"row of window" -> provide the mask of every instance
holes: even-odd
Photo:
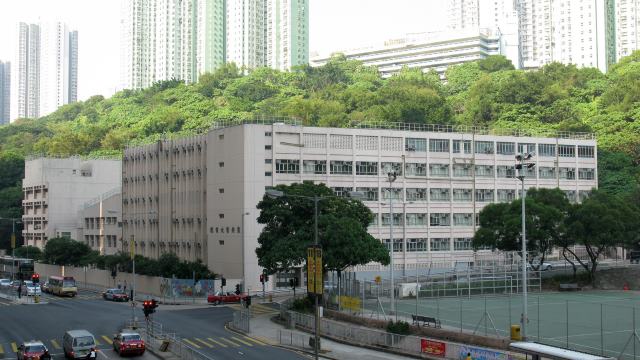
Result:
[[[363,194],[363,201],[375,201],[392,199],[402,201],[434,201],[446,202],[450,201],[459,202],[468,202],[473,200],[473,189],[461,188],[399,188],[357,187],[355,191]],[[513,189],[475,189],[475,200],[479,202],[506,202],[513,201],[516,197],[517,191]],[[354,189],[353,187],[331,187],[336,196],[347,197]],[[564,190],[565,194],[570,201],[576,202],[576,190]],[[580,202],[589,195],[590,191],[580,191]]]
[[[117,245],[117,236],[115,235],[85,235],[85,243],[89,246],[93,248],[94,247],[99,247],[100,245],[100,238],[102,237],[107,242],[104,242],[104,246],[109,247],[116,247]]]
[[[453,244],[452,244],[451,238],[416,238],[406,239],[406,251],[409,252],[444,251],[451,251],[452,245],[454,251],[472,250],[472,238],[466,237],[460,238],[453,238]],[[404,252],[404,239],[394,239],[393,244],[393,252]],[[390,239],[383,239],[382,242],[389,251],[391,243]]]
[[[376,161],[355,161],[355,176],[385,176],[392,171],[399,175],[412,176],[424,176],[441,177],[465,177],[502,178],[515,178],[516,170],[514,166],[500,165],[475,165],[462,163],[458,164],[449,164],[433,163],[428,165],[424,163],[404,163],[404,170],[401,162],[381,162],[379,166]],[[276,159],[276,173],[285,174],[300,174],[301,169],[303,174],[327,175],[327,160],[302,160],[302,170],[298,159]],[[536,171],[536,167],[523,170],[525,177],[536,177],[537,174],[540,179],[559,179],[576,180],[576,168],[570,167],[547,167],[541,166]],[[332,160],[329,164],[329,175],[354,175],[354,161]],[[595,180],[595,168],[578,168],[578,180]],[[265,159],[266,164],[272,164],[272,159]]]
[[[428,226],[432,227],[453,226],[473,226],[473,213],[429,213],[406,213],[406,226],[410,227],[417,226]],[[393,226],[403,226],[403,213],[393,213]],[[382,226],[389,226],[391,222],[391,218],[390,213],[382,213],[380,216]],[[378,214],[374,214],[374,219],[371,226],[379,225],[378,220]],[[476,214],[476,224],[478,221],[478,214]]]
[[[473,147],[476,154],[514,155],[518,153],[534,153],[539,156],[552,157],[574,157],[591,158],[595,157],[595,147],[584,145],[567,145],[523,143],[491,141],[454,140],[448,139],[404,138],[404,150],[408,152],[459,153],[470,154]],[[378,145],[378,136],[363,136],[357,135],[355,144],[357,150],[378,150],[379,146],[384,151],[402,151],[402,138],[396,137],[382,137]],[[331,134],[329,143],[330,147],[336,149],[353,149],[353,136],[347,135]],[[303,142],[306,148],[327,148],[327,137],[323,134],[304,134]]]
[[[98,217],[94,218],[92,217],[90,218],[85,218],[85,228],[89,229],[93,229],[94,227],[98,227],[106,225],[114,225],[118,224],[120,227],[122,223],[118,223],[117,217]]]

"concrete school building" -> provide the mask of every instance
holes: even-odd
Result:
[[[393,251],[396,271],[432,267],[448,268],[475,262],[478,256],[498,256],[487,250],[473,251],[471,245],[479,211],[489,203],[511,201],[519,196],[520,181],[515,179],[514,154],[532,151],[536,165],[526,173],[525,187],[562,188],[571,201],[581,201],[597,184],[597,154],[595,136],[584,133],[551,133],[535,136],[519,132],[420,124],[374,124],[366,128],[326,128],[302,126],[294,121],[265,120],[236,123],[219,122],[205,135],[162,141],[125,150],[122,170],[123,238],[125,249],[133,236],[137,253],[151,257],[170,251],[187,260],[201,260],[213,271],[231,279],[242,279],[246,289],[260,290],[259,268],[255,251],[261,227],[256,220],[259,214],[256,206],[270,187],[309,180],[330,186],[337,196],[345,196],[351,190],[365,193],[364,202],[376,216],[368,231]],[[378,263],[357,267],[359,271],[382,271]],[[267,288],[273,288],[286,280],[273,275]],[[400,175],[389,187],[387,173],[394,170]],[[391,220],[394,225],[393,246],[389,230]],[[394,201],[393,219],[389,210],[389,199]]]

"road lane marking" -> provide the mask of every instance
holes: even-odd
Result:
[[[258,344],[261,345],[266,345],[264,346],[268,345],[262,342],[257,340],[250,337],[244,336],[244,338],[248,340]]]
[[[193,346],[197,348],[198,349],[202,348],[201,347],[201,346],[193,342],[188,339],[184,339],[182,340]]]
[[[100,346],[101,344],[97,338],[94,338],[95,342],[95,345]]]
[[[17,348],[17,344],[14,342],[12,342],[11,345],[13,352],[13,353],[17,353],[18,349]]]
[[[53,340],[50,340],[52,344],[55,349],[60,349],[61,347],[58,343],[57,341],[52,339]]]
[[[228,346],[211,338],[208,338],[206,339],[224,348],[228,347]]]
[[[232,339],[248,346],[250,347],[254,346],[251,343],[244,341],[243,340],[236,337],[232,337]]]
[[[213,348],[213,345],[210,344],[199,338],[195,338],[196,341],[203,344],[208,347],[211,348]]]
[[[4,349],[2,344],[0,344],[0,354],[4,354]]]
[[[221,338],[221,340],[223,340],[228,343],[236,347],[240,347],[240,345],[233,342],[225,338]]]
[[[108,337],[106,335],[102,335],[102,337],[108,344],[112,344],[112,340]]]

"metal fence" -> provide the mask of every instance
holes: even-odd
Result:
[[[233,328],[244,332],[249,333],[250,331],[250,309],[241,309],[243,310],[233,311],[233,320],[231,324]]]
[[[313,350],[313,346],[310,346],[310,342],[311,335],[305,333],[301,333],[289,330],[283,329],[279,329],[279,344],[298,348],[305,349]]]

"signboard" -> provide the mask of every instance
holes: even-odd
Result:
[[[446,343],[430,340],[425,339],[421,339],[421,352],[424,353],[444,357],[446,353]]]
[[[509,360],[512,358],[508,354],[491,350],[469,346],[461,346],[459,355],[461,359],[466,359],[467,354],[470,353],[473,360]]]
[[[16,238],[15,233],[12,233],[11,236],[11,248],[14,249],[16,248]]]
[[[323,292],[322,255],[322,248],[310,247],[307,250],[307,291],[310,293],[323,295]]]
[[[348,309],[356,311],[359,311],[361,308],[361,299],[357,297],[344,296],[340,296],[340,304],[343,309]]]
[[[376,284],[380,284],[381,282],[381,277],[382,276],[379,275],[375,276],[375,282]]]

